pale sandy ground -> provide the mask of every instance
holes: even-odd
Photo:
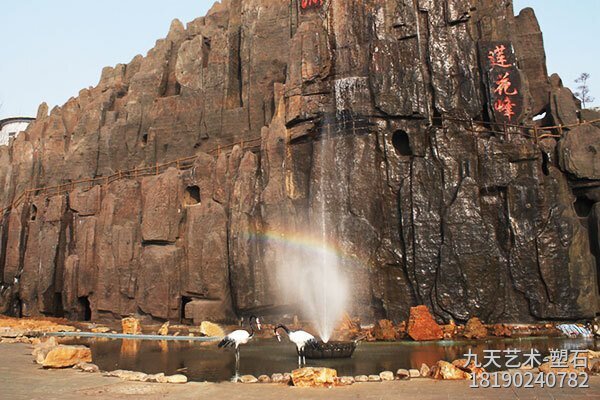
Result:
[[[149,383],[124,382],[117,378],[104,377],[100,374],[89,374],[70,369],[62,370],[44,370],[32,361],[30,346],[22,344],[0,344],[0,400],[39,399],[49,400],[56,399],[64,400],[77,399],[201,399],[216,400],[259,399],[263,400],[310,399],[408,399],[412,400],[451,399],[600,399],[600,377],[590,377],[590,389],[471,389],[468,382],[453,382],[422,379],[381,383],[365,383],[344,387],[329,389],[304,389],[272,384],[189,383],[182,385],[173,385]]]

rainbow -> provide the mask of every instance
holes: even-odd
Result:
[[[278,231],[270,230],[265,232],[251,231],[243,232],[250,238],[264,244],[279,245],[288,249],[300,252],[313,253],[321,253],[326,255],[333,256],[342,261],[344,265],[353,265],[362,266],[370,264],[365,259],[348,253],[344,251],[340,243],[332,240],[328,240],[322,241],[321,238],[313,234],[309,234],[304,232]]]

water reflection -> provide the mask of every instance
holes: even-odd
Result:
[[[209,344],[185,341],[181,342],[122,340],[100,341],[88,339],[81,339],[76,342],[88,345],[92,348],[94,362],[103,370],[127,369],[152,373],[163,372],[167,374],[184,373],[190,380],[215,382],[229,380],[235,372],[235,360],[234,351],[224,351],[216,348],[216,343]],[[597,348],[593,340],[581,340],[554,338],[537,338],[531,339],[491,340],[483,342],[453,341],[422,343],[411,342],[391,343],[360,343],[352,359],[324,360],[307,360],[307,366],[324,366],[337,369],[340,376],[378,373],[384,370],[395,371],[400,368],[420,368],[421,364],[431,365],[442,359],[450,361],[460,358],[470,349],[483,358],[484,350],[503,350],[516,347],[524,352],[533,349],[539,350],[543,355],[547,355],[550,349],[564,349],[568,350]],[[256,375],[293,371],[297,366],[297,359],[295,345],[288,343],[279,343],[273,340],[260,340],[242,348],[239,373]]]
[[[126,339],[121,341],[121,346],[120,351],[121,359],[131,364],[136,362],[137,357],[141,347],[141,341],[137,340]],[[102,343],[107,343],[106,341]]]

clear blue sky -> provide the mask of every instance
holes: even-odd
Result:
[[[549,74],[558,73],[562,78],[565,85],[576,91],[577,84],[573,81],[583,72],[591,73],[590,87],[592,96],[596,98],[592,106],[600,106],[600,43],[598,37],[600,18],[600,0],[513,0],[516,15],[524,7],[532,7],[535,11],[543,33]]]
[[[0,5],[0,36],[1,40],[0,81],[0,118],[19,115],[34,115],[40,102],[45,101],[51,106],[61,105],[83,88],[97,84],[103,66],[128,62],[137,54],[144,54],[154,45],[154,41],[165,36],[172,19],[178,18],[185,23],[206,13],[212,4],[213,0],[112,0],[94,1],[72,0],[1,0]],[[583,70],[592,74],[591,89],[597,99],[595,105],[600,104],[600,59],[597,35],[600,12],[600,0],[515,0],[515,10],[530,6],[535,9],[544,32],[549,70],[560,74],[567,85],[574,87],[573,81]]]

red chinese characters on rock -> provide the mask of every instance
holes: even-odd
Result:
[[[519,90],[515,89],[511,89],[512,83],[510,77],[510,72],[508,72],[499,75],[495,83],[494,93],[500,96],[505,96],[502,98],[497,100],[494,105],[494,109],[503,114],[510,122],[515,114],[513,108],[517,105],[512,102],[511,97],[517,95]],[[509,68],[513,66],[513,63],[508,63],[505,52],[507,47],[503,45],[499,45],[493,50],[488,53],[488,57],[491,67]]]
[[[323,0],[301,0],[301,8],[303,9],[316,8],[320,8],[323,4]]]
[[[510,42],[485,42],[484,46],[487,59],[488,83],[490,91],[490,105],[498,118],[511,123],[515,117],[520,114],[522,99],[519,88],[520,82],[520,77],[515,62],[514,53]]]
[[[508,62],[506,58],[506,53],[505,55],[506,47],[503,45],[497,45],[494,50],[488,52],[488,57],[491,66],[494,67],[509,68],[513,66],[513,64]]]
[[[512,83],[510,79],[510,74],[508,72],[502,75],[498,75],[498,78],[495,83],[496,85],[494,92],[498,95],[503,97],[495,102],[494,107],[495,110],[502,113],[510,122],[515,114],[514,109],[516,105],[510,98],[518,94],[518,89],[511,89]]]
[[[518,94],[518,89],[511,89],[512,83],[510,79],[510,75],[508,72],[503,75],[498,75],[498,78],[495,83],[497,85],[495,89],[494,88],[494,92],[501,96],[503,95],[510,96],[514,96]]]
[[[515,115],[514,108],[516,105],[510,98],[518,94],[518,89],[511,89],[512,84],[510,78],[510,73],[506,73],[503,75],[499,75],[497,81],[495,82],[496,86],[494,90],[494,93],[500,96],[503,96],[494,103],[494,109],[499,112],[503,114],[511,122],[514,115]]]
[[[516,105],[509,97],[505,97],[504,99],[499,99],[495,102],[494,107],[495,110],[501,113],[511,122],[512,118],[515,114],[514,109]]]

